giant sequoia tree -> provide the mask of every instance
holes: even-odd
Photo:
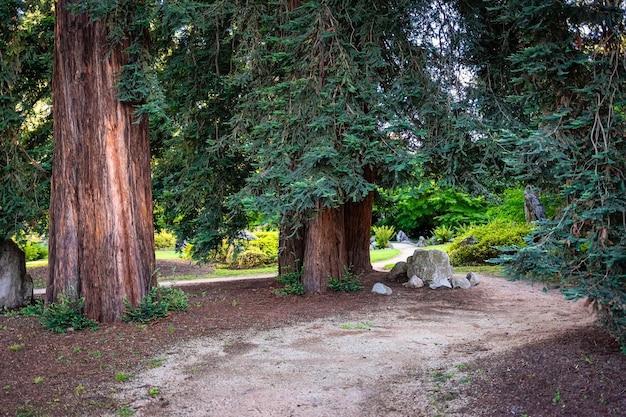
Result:
[[[150,164],[150,149],[147,119],[136,120],[134,103],[119,100],[119,74],[132,68],[137,58],[128,50],[129,40],[122,37],[112,44],[112,28],[106,19],[93,19],[91,14],[78,12],[77,4],[69,0],[58,0],[56,6],[53,88],[54,132],[55,145],[50,210],[50,238],[49,279],[47,285],[47,300],[54,301],[62,292],[71,297],[84,297],[86,316],[102,321],[114,321],[124,311],[124,298],[134,304],[138,303],[155,283]],[[125,11],[124,17],[132,17],[133,9]]]
[[[245,192],[251,194],[260,211],[280,213],[282,252],[279,262],[281,271],[303,268],[303,283],[307,291],[325,291],[328,276],[340,277],[346,267],[352,266],[356,272],[369,270],[369,242],[373,185],[382,178],[395,175],[407,166],[408,157],[409,117],[401,106],[408,96],[419,94],[425,55],[412,43],[412,2],[382,2],[296,1],[275,3],[249,2],[240,14],[240,24],[247,47],[241,51],[247,70],[242,78],[245,82],[240,115],[234,119],[236,133],[245,137],[258,172],[249,179]]]

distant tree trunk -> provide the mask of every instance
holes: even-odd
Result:
[[[49,275],[47,286],[47,301],[55,301],[61,292],[73,297],[85,297],[85,312],[88,317],[104,322],[114,321],[123,313],[125,297],[133,304],[138,303],[156,282],[153,272],[155,263],[153,232],[148,119],[136,120],[133,106],[116,99],[116,78],[127,58],[121,45],[109,50],[107,39],[108,31],[101,21],[92,22],[85,14],[75,14],[68,10],[72,2],[67,0],[57,0],[56,5],[53,81],[54,134],[55,146],[50,208]]]
[[[543,220],[547,218],[545,212],[543,205],[536,192],[532,186],[528,185],[525,189],[524,194],[525,205],[524,205],[526,221],[528,223],[539,220]]]
[[[345,248],[344,221],[344,206],[337,208],[320,208],[314,219],[307,222],[307,228],[305,240],[304,263],[304,268],[302,276],[302,282],[307,293],[318,292],[325,292],[328,287],[327,277],[340,278],[347,263],[347,257]]]
[[[278,271],[279,275],[294,272],[300,272],[302,268],[304,256],[304,238],[306,231],[304,225],[295,231],[295,227],[288,223],[280,225],[279,240]]]
[[[356,202],[346,202],[344,209],[344,216],[345,238],[347,261],[347,265],[352,267],[352,271],[357,274],[371,272],[372,268],[370,257],[370,238],[372,222],[372,215],[374,192],[372,191],[363,200]],[[373,168],[365,167],[364,178],[370,182],[374,182],[375,173]]]

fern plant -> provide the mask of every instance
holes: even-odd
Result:
[[[362,276],[362,274],[355,275],[349,267],[344,266],[344,272],[341,277],[342,278],[337,279],[332,277],[328,277],[329,289],[336,292],[354,292],[362,290],[364,287],[360,284],[360,280]]]
[[[389,241],[395,234],[395,230],[393,226],[382,225],[380,226],[373,226],[372,229],[373,230],[376,244],[376,248],[381,249],[387,248]]]

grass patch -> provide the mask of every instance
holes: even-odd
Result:
[[[505,276],[503,272],[503,267],[496,265],[481,265],[479,266],[463,266],[453,267],[455,273],[461,274],[465,274],[470,272],[474,272],[480,275],[481,274],[493,276],[500,277],[504,278]]]
[[[375,262],[382,261],[393,258],[397,256],[401,253],[401,249],[388,248],[384,248],[386,249],[382,249],[374,250],[370,251],[370,258],[371,262]]]
[[[174,250],[156,250],[155,252],[155,256],[157,260],[182,260],[181,255],[183,254],[180,252],[178,252]]]
[[[47,259],[42,259],[34,261],[26,262],[27,269],[28,268],[32,268],[36,267],[47,266],[48,264],[48,259],[46,258]]]

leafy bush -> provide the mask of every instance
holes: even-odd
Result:
[[[342,278],[337,279],[332,277],[328,277],[329,289],[336,292],[354,292],[362,290],[363,286],[360,284],[360,280],[363,274],[354,275],[349,267],[344,266],[344,272],[341,277]]]
[[[153,287],[135,309],[128,300],[124,301],[125,307],[124,316],[121,321],[128,322],[132,322],[145,323],[162,318],[166,317],[169,311],[184,311],[188,309],[188,297],[182,290],[162,287]]]
[[[531,232],[531,228],[525,223],[519,224],[500,220],[496,220],[484,225],[476,226],[469,229],[466,234],[458,236],[456,240],[450,247],[448,251],[452,265],[457,266],[468,266],[485,264],[487,260],[498,257],[502,252],[497,247],[510,246],[520,246],[524,245],[524,237]],[[471,237],[477,242],[474,244],[467,243],[465,239]]]
[[[437,241],[437,242],[442,243],[446,243],[450,241],[450,240],[454,238],[455,234],[454,230],[450,227],[446,226],[439,226],[433,230],[433,234]]]
[[[255,231],[254,234],[259,238],[254,240],[245,241],[243,245],[246,250],[257,249],[267,255],[269,259],[273,261],[277,259],[278,255],[279,245],[279,231]]]
[[[428,236],[435,227],[442,225],[452,227],[462,224],[468,224],[473,223],[482,224],[487,221],[486,211],[488,204],[481,198],[476,198],[451,188],[443,188],[431,183],[422,186],[391,190],[379,190],[380,197],[376,204],[375,215],[382,219],[377,223],[395,226],[396,230],[403,230],[410,236]]]
[[[174,249],[176,244],[176,236],[172,233],[166,230],[162,230],[161,232],[155,234],[154,237],[155,249]]]
[[[387,248],[389,240],[394,236],[395,230],[393,226],[381,225],[383,226],[373,226],[372,229],[373,230],[376,244],[377,249],[382,249]]]
[[[84,302],[84,298],[72,300],[66,294],[61,294],[57,303],[49,303],[43,311],[39,319],[40,322],[45,328],[57,333],[64,333],[70,328],[77,330],[89,329],[94,330],[98,329],[97,323],[93,320],[86,318],[83,313]]]
[[[274,290],[273,293],[278,296],[297,295],[303,295],[305,292],[304,286],[301,282],[301,272],[292,272],[288,273],[279,275],[276,279],[280,284],[283,284],[283,287]]]
[[[19,316],[24,317],[39,317],[43,314],[44,308],[44,304],[40,299],[36,299],[33,303],[22,308],[17,310],[5,311],[5,316],[10,317],[15,317]]]
[[[234,263],[237,268],[242,269],[250,269],[269,264],[271,261],[270,257],[266,254],[258,249],[257,248],[246,250],[238,255]]]
[[[42,243],[38,241],[32,240],[28,240],[20,245],[18,245],[25,254],[25,258],[26,262],[28,262],[42,259],[46,259],[48,256],[48,248]]]

